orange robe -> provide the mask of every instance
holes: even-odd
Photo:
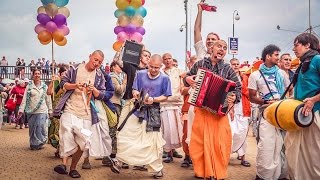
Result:
[[[227,169],[230,157],[231,152],[232,140],[231,129],[228,118],[227,116],[219,116],[212,113],[204,109],[200,108],[195,108],[195,115],[192,130],[190,146],[190,154],[194,167],[195,176],[207,178],[212,177],[219,179],[223,179],[227,178]]]

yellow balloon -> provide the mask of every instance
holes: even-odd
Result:
[[[142,6],[142,0],[131,0],[130,6],[132,6],[137,9],[138,8]]]
[[[58,42],[59,41],[55,41],[56,44],[60,46],[65,46],[67,43],[67,38],[66,40],[65,36],[63,40]]]
[[[47,14],[48,15],[52,17],[54,17],[58,12],[58,7],[53,3],[49,3],[45,8],[45,10]]]
[[[66,7],[60,7],[58,10],[58,14],[63,14],[67,19],[70,15],[70,12],[68,8]]]
[[[130,18],[129,17],[125,15],[120,15],[122,16],[119,16],[117,23],[118,25],[123,27],[127,26],[130,22]]]
[[[120,10],[125,10],[129,5],[129,1],[127,0],[117,0],[116,3],[117,8]]]
[[[138,27],[144,26],[143,25],[144,21],[143,17],[139,15],[135,15],[135,16],[131,18],[131,23]]]
[[[47,14],[46,13],[46,11],[44,6],[40,6],[37,11],[39,15],[41,13]]]
[[[40,41],[40,42],[42,45],[46,45],[50,43],[51,42],[51,38],[49,41],[45,41],[44,43],[44,41]]]

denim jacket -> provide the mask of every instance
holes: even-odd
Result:
[[[99,100],[104,100],[106,95],[106,89],[105,85],[106,81],[100,69],[97,69],[94,83],[94,87],[100,91],[99,96],[95,98]],[[64,88],[65,83],[76,83],[76,78],[79,64],[72,66],[70,68],[62,78],[60,84],[59,83],[60,88]],[[67,90],[58,103],[53,112],[53,116],[58,118],[61,114],[64,108],[67,101],[71,95],[74,91],[75,90]],[[99,122],[97,114],[90,102],[91,116],[92,120],[92,124],[95,124]],[[91,100],[94,100],[95,96],[91,96]]]

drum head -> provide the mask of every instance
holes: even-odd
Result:
[[[303,114],[302,113],[303,108],[304,104],[302,104],[298,106],[297,107],[295,111],[294,118],[297,125],[301,127],[307,127],[311,125],[314,119],[314,114],[313,112],[311,113],[307,116],[306,116]]]

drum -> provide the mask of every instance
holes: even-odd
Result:
[[[283,129],[287,131],[292,131],[300,129],[311,125],[314,119],[314,114],[313,112],[308,115],[309,116],[304,116],[302,113],[302,108],[303,110],[304,103],[300,101],[292,99],[286,99],[274,103],[270,105],[264,110],[263,115],[264,119],[265,119],[271,124],[276,127]]]

